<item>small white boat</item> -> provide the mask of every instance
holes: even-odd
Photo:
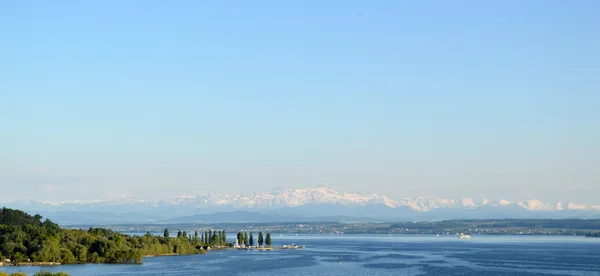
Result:
[[[461,234],[458,238],[461,239],[470,239],[472,238],[468,235]]]

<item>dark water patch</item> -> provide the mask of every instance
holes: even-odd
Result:
[[[448,264],[448,262],[443,260],[424,260],[419,262],[421,264]]]
[[[377,269],[404,269],[414,267],[414,265],[397,263],[373,263],[371,264],[364,264],[363,266],[364,268]]]
[[[473,276],[479,276],[483,275],[490,276],[548,276],[552,275],[555,276],[555,274],[549,274],[518,271],[496,271],[487,269],[485,270],[463,266],[444,267],[427,265],[424,265],[419,268],[425,273],[419,275],[450,275]]]
[[[471,263],[476,264],[483,266],[489,266],[491,265],[507,267],[520,267],[529,268],[552,269],[566,270],[575,269],[582,269],[594,271],[600,271],[600,264],[590,264],[568,263],[544,262],[535,261],[527,262],[519,261],[497,260],[488,260],[484,261],[470,261]]]
[[[344,257],[333,258],[329,258],[331,257],[321,259],[321,261],[326,262],[363,262],[365,261],[361,258],[357,256],[342,256]]]
[[[596,266],[600,265],[600,257],[596,256],[587,256],[577,255],[561,254],[564,252],[553,252],[553,254],[536,254],[515,250],[513,251],[499,251],[481,252],[473,254],[448,254],[447,256],[451,258],[455,258],[481,264],[494,263],[520,263],[543,264],[557,266],[571,266],[575,264],[581,266]]]
[[[318,265],[318,262],[314,258],[307,256],[300,256],[293,258],[277,258],[258,261],[252,258],[242,257],[226,261],[204,264],[208,267],[213,267],[220,268],[220,270],[230,273],[235,273],[240,272],[240,267],[244,267],[243,272],[253,272],[264,271],[288,268],[305,267]]]
[[[416,255],[393,254],[387,254],[385,255],[378,255],[366,258],[365,257],[365,261],[372,261],[382,259],[391,259],[404,260],[408,260],[425,259],[425,257],[424,256]]]
[[[481,263],[480,266],[487,268],[506,269],[529,270],[533,269],[536,270],[541,270],[562,271],[560,272],[569,271],[575,271],[596,272],[600,272],[600,267],[579,266],[559,265],[527,265],[511,264],[507,264],[501,265],[493,263]]]
[[[339,251],[337,252],[311,252],[310,256],[315,257],[339,259],[340,258],[354,258],[359,259],[364,255],[359,253],[353,252],[349,252]]]

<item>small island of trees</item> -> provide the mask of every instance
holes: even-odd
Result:
[[[586,237],[595,238],[600,238],[600,232],[596,232],[594,233],[590,233],[586,234]]]

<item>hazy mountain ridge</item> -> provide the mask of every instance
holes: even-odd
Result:
[[[132,198],[124,198],[116,200],[96,200],[86,201],[80,200],[59,202],[39,201],[23,201],[10,203],[5,206],[40,214],[62,224],[101,223],[105,224],[128,223],[168,223],[185,221],[203,223],[228,221],[233,222],[261,221],[282,222],[300,221],[304,222],[329,221],[347,222],[352,221],[416,221],[458,219],[534,218],[600,218],[600,206],[578,204],[571,202],[546,202],[535,199],[512,202],[502,199],[494,201],[486,199],[459,198],[411,197],[395,199],[379,194],[370,194],[350,193],[323,187],[301,189],[275,190],[269,194],[264,192],[242,195],[220,195],[212,193],[190,196],[182,196],[158,200],[143,200]]]
[[[562,211],[567,210],[600,211],[600,205],[587,205],[570,202],[547,202],[536,199],[523,200],[515,202],[511,202],[503,199],[492,201],[485,198],[477,200],[467,197],[458,199],[434,197],[409,197],[398,199],[392,199],[387,196],[375,193],[371,194],[351,193],[340,191],[325,187],[313,188],[278,190],[268,193],[262,192],[250,194],[220,195],[212,193],[189,196],[182,196],[170,198],[163,200],[144,200],[129,198],[102,201],[98,200],[86,201],[80,200],[59,202],[39,201],[28,201],[14,202],[20,206],[35,206],[60,209],[72,207],[80,210],[121,206],[150,208],[173,207],[191,207],[197,209],[213,208],[238,210],[255,209],[267,209],[290,208],[319,204],[336,204],[346,206],[358,206],[383,205],[391,208],[408,207],[414,211],[423,212],[446,208],[461,209],[471,209],[485,207],[517,206],[527,211]]]

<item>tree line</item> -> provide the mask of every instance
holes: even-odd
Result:
[[[254,241],[253,232],[247,233],[249,232],[238,232],[237,235],[237,240],[240,245],[249,246],[254,246]],[[259,247],[263,247],[263,243],[266,247],[270,247],[272,242],[271,237],[271,235],[268,231],[266,234],[266,238],[263,237],[263,232],[259,232],[258,235],[257,246]]]
[[[182,238],[187,239],[192,245],[197,246],[203,247],[222,246],[226,246],[230,245],[227,241],[226,233],[225,230],[207,230],[199,235],[198,231],[195,231],[193,236],[188,234],[186,231],[178,231],[177,236],[178,239]],[[166,239],[170,236],[168,228],[165,228],[163,234],[163,238]],[[151,235],[149,232],[145,235]]]
[[[594,233],[589,233],[585,235],[586,237],[599,238],[600,238],[600,232],[596,232]]]
[[[32,216],[22,211],[2,207],[0,211],[0,260],[10,259],[12,263],[35,262],[58,262],[63,264],[82,263],[140,263],[143,256],[150,255],[179,254],[202,254],[206,252],[201,246],[223,244],[226,238],[224,232],[210,231],[200,239],[197,233],[192,237],[183,232],[179,232],[177,237],[161,236],[154,236],[149,233],[142,236],[131,236],[100,228],[91,228],[87,230],[73,229],[62,229],[56,224],[47,219],[42,222],[42,217],[38,215]]]

